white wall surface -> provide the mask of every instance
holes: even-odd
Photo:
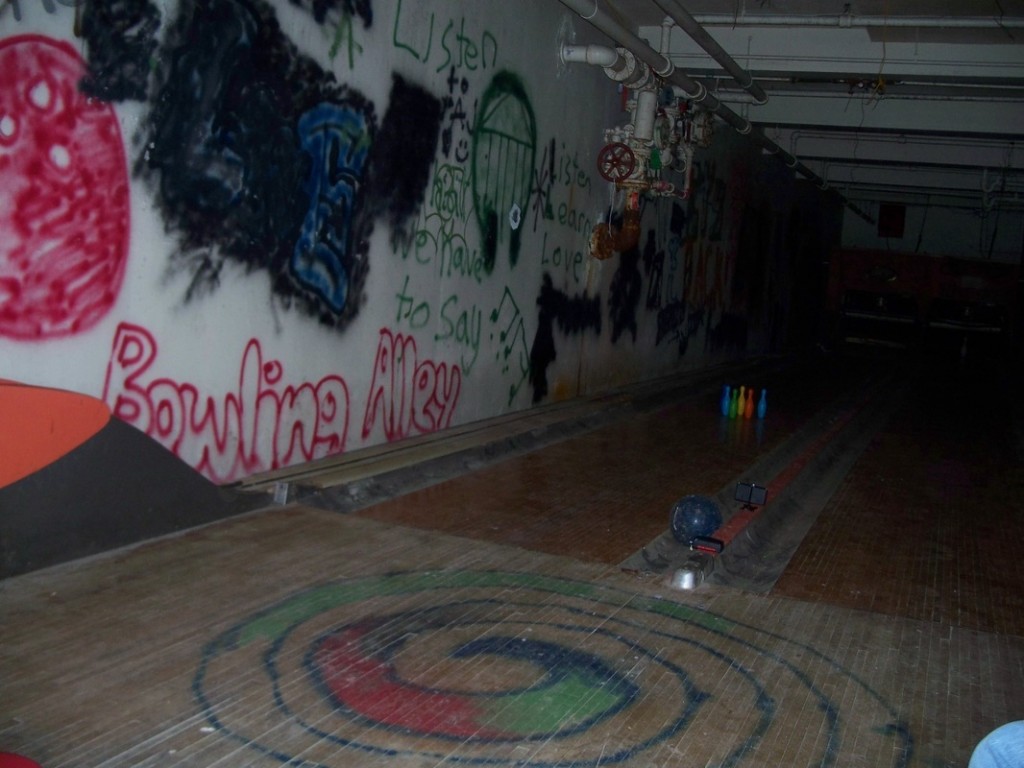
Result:
[[[221,0],[197,4],[164,0],[130,26],[116,24],[124,4],[93,2],[76,37],[74,1],[20,1],[0,9],[0,59],[19,62],[0,83],[0,377],[89,393],[217,482],[607,388],[776,348],[784,337],[793,276],[799,267],[791,233],[794,217],[806,228],[819,218],[816,209],[793,210],[793,178],[721,124],[710,149],[697,152],[692,197],[645,201],[644,230],[636,253],[599,262],[588,255],[591,228],[623,203],[595,167],[606,126],[626,121],[615,86],[596,68],[559,61],[559,45],[594,34],[557,2],[489,0],[339,0],[318,20],[310,2]],[[87,74],[86,94],[74,83]]]

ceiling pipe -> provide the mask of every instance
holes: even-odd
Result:
[[[660,77],[667,78],[674,73],[674,67],[670,60],[653,49],[646,42],[624,27],[606,11],[599,7],[599,0],[559,0],[567,7],[576,13],[582,18],[621,46],[629,50],[640,60],[647,64]],[[688,98],[698,98],[706,91],[699,82],[685,78],[690,81],[687,85],[679,84],[687,93]]]
[[[650,47],[646,42],[624,27],[610,14],[601,8],[598,0],[560,0],[560,2],[650,67],[655,74],[680,89],[686,98],[716,114],[740,133],[749,133],[752,127],[749,122],[727,108],[698,81],[675,69],[670,60]]]
[[[927,86],[920,83],[886,83],[884,96],[888,100],[923,100],[977,102],[1003,102],[1016,103],[1024,100],[1024,88],[1016,86],[996,87],[957,85],[945,85]],[[807,98],[848,98],[853,97],[876,98],[871,86],[852,89],[849,84],[836,82],[802,83],[766,82],[765,86],[771,94],[778,97],[797,96]],[[731,104],[751,104],[756,103],[751,95],[726,84],[715,88],[715,93],[721,101]]]
[[[816,184],[823,190],[828,188],[827,183],[805,165],[768,138],[760,130],[754,129],[751,123],[724,105],[699,82],[678,71],[667,58],[650,47],[647,43],[624,27],[606,11],[599,7],[599,0],[560,0],[561,3],[652,68],[654,72],[671,84],[681,89],[686,98],[712,112],[740,133],[751,137],[761,147],[771,153],[779,156],[785,164]],[[853,212],[870,223],[874,223],[873,219],[840,195],[836,193]]]
[[[606,67],[620,68],[624,61],[624,57],[616,50],[606,46],[595,45],[577,46],[567,44],[562,46],[560,53],[562,61],[566,63],[584,63]]]
[[[655,4],[668,15],[672,22],[684,31],[706,52],[748,93],[753,97],[756,104],[761,105],[768,101],[768,95],[761,86],[755,82],[752,75],[741,67],[677,0],[654,0]]]
[[[931,28],[944,28],[999,29],[1024,28],[1024,19],[1018,18],[937,16],[933,17],[891,16],[855,16],[851,14],[826,15],[748,14],[742,12],[736,15],[727,13],[710,13],[696,14],[693,20],[704,26],[725,26],[734,27],[757,26],[790,26],[856,28],[876,27]]]
[[[650,68],[642,63],[638,65],[634,57],[623,49],[616,49],[605,46],[595,45],[577,46],[566,44],[560,49],[560,56],[563,63],[585,63],[603,67],[607,75],[613,80],[631,88],[638,88],[644,82],[650,79]]]

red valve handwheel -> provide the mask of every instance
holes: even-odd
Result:
[[[598,156],[598,167],[600,175],[607,181],[618,182],[626,179],[632,174],[636,164],[636,158],[633,152],[627,145],[616,141],[603,147]]]

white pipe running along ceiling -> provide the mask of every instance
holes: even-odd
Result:
[[[564,5],[647,65],[662,79],[676,88],[694,104],[710,111],[740,133],[747,135],[765,150],[780,157],[786,165],[825,189],[827,185],[821,177],[753,126],[749,121],[727,107],[702,84],[675,67],[668,59],[616,20],[620,15],[606,2],[602,4],[599,0],[560,0]],[[850,209],[859,216],[873,222],[872,218],[851,202],[839,195]],[[659,37],[665,36],[665,27],[659,30]]]
[[[663,25],[662,41],[671,41],[669,21],[681,29],[731,76],[736,83],[754,99],[755,103],[762,104],[767,103],[768,97],[761,86],[754,80],[751,74],[743,69],[677,0],[655,0],[656,4],[668,15]],[[659,49],[664,51],[665,45]]]
[[[1017,145],[1024,143],[1024,0],[1000,0],[991,4],[928,0],[900,4],[881,0],[851,0],[845,13],[818,14],[820,3],[809,0],[773,0],[748,14],[744,0],[684,0],[691,17],[767,92],[765,104],[738,88],[731,73],[679,27],[672,32],[667,57],[715,95],[830,183],[850,193],[859,186],[896,193],[931,188],[945,166],[953,169],[945,178],[956,179],[953,189],[984,202],[983,175],[996,175],[1015,188],[1024,183]],[[666,0],[615,0],[616,11],[645,40],[658,39]],[[866,146],[898,143],[899,149],[879,157],[866,156]],[[814,143],[789,141],[792,135],[819,134]],[[949,148],[944,157],[936,157],[935,142]]]
[[[763,14],[743,12],[737,14],[723,13],[706,13],[693,15],[694,20],[703,26],[753,27],[776,26],[792,27],[797,26],[825,26],[845,28],[866,28],[871,27],[908,28],[975,29],[1006,30],[1024,29],[1024,19],[977,16],[869,16],[856,16],[851,13],[811,15],[805,14]]]

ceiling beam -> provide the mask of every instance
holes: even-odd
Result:
[[[919,165],[972,168],[988,168],[994,172],[1004,169],[1017,173],[1024,173],[1024,146],[1011,140],[971,139],[901,133],[874,133],[863,131],[833,131],[810,128],[778,128],[767,132],[774,141],[795,155],[820,160],[854,160],[867,163],[886,163],[894,165]]]
[[[1019,136],[1024,122],[1024,101],[980,100],[966,102],[938,99],[889,97],[870,93],[833,93],[814,94],[772,94],[765,105],[741,103],[736,110],[753,123],[762,126],[810,126],[877,131],[915,131],[961,135]],[[727,104],[731,101],[729,94],[719,93],[719,99]]]
[[[1024,192],[1024,176],[1007,176],[984,169],[880,165],[867,163],[809,159],[805,163],[832,187],[841,190],[860,188],[899,190],[943,194],[959,194],[978,199],[998,194],[1019,194]]]
[[[743,67],[757,76],[759,72],[786,72],[795,77],[800,75],[837,77],[871,75],[888,79],[904,79],[916,76],[943,76],[954,82],[990,81],[1004,79],[1024,80],[1023,29],[1015,33],[1016,45],[998,30],[1008,44],[971,44],[964,42],[977,36],[968,29],[933,30],[928,41],[903,41],[907,30],[901,30],[898,40],[890,40],[877,29],[828,27],[744,26],[717,26],[708,29],[721,46]],[[677,67],[692,75],[715,75],[722,70],[690,37],[677,27],[670,34],[670,58]],[[657,45],[661,37],[661,26],[639,28],[639,36]],[[944,39],[934,39],[937,32],[943,32]]]

